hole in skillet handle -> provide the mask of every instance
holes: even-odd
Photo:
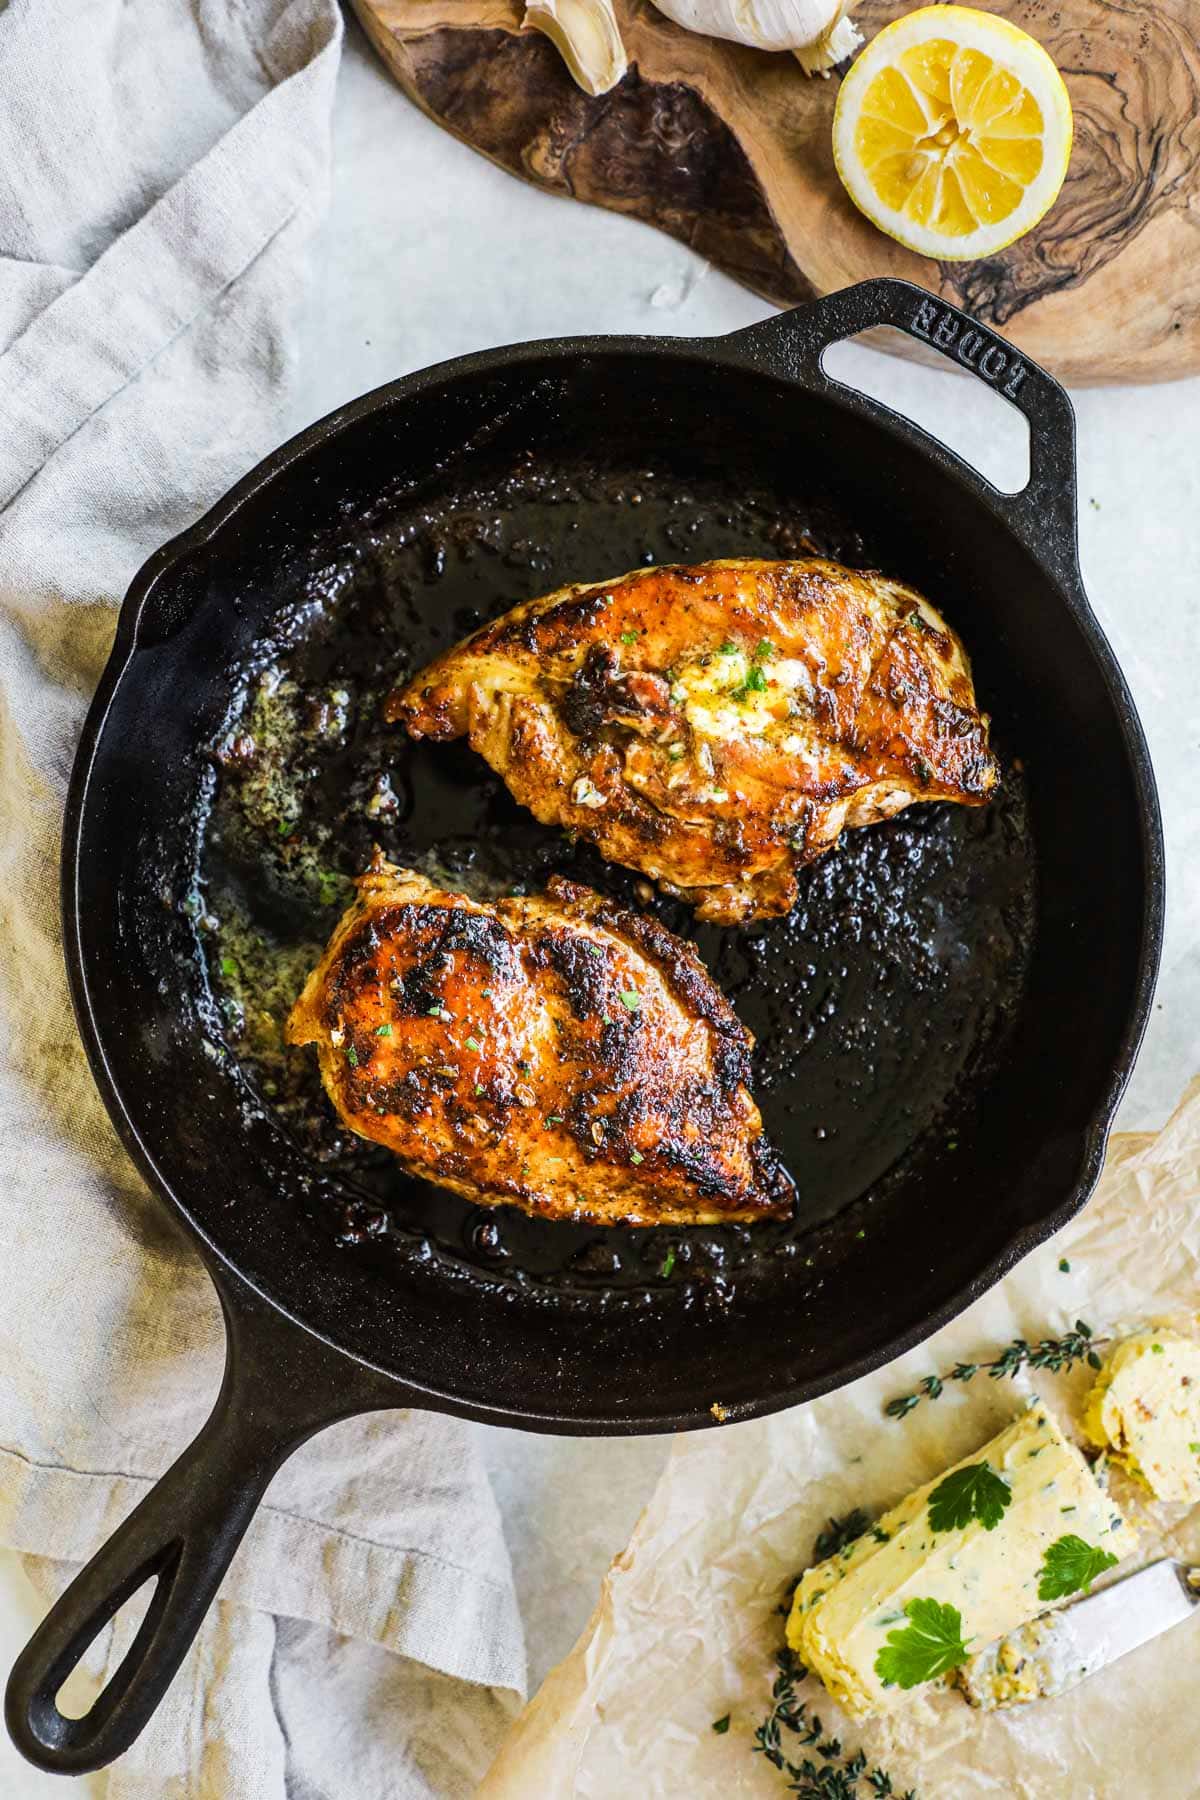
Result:
[[[1017,494],[1027,486],[1030,472],[1029,427],[1025,416],[985,383],[950,377],[943,365],[903,357],[907,336],[891,326],[882,326],[830,345],[822,357],[822,370],[837,385],[867,396],[919,426],[929,436],[936,438],[982,475],[1002,494]]]
[[[225,1390],[202,1432],[64,1592],[13,1666],[6,1694],[6,1724],[16,1747],[35,1765],[52,1772],[80,1774],[100,1767],[128,1749],[150,1718],[179,1667],[280,1457],[249,1457],[237,1439],[236,1410]],[[96,1637],[138,1591],[151,1579],[155,1584],[149,1605],[125,1657],[89,1709],[75,1718],[65,1714],[57,1704],[62,1688]]]
[[[1074,412],[1065,389],[1048,372],[1005,339],[948,302],[911,283],[880,276],[783,313],[729,336],[724,343],[760,367],[811,391],[829,395],[897,432],[969,482],[994,512],[998,512],[1062,582],[1082,595],[1077,552],[1077,511]],[[824,353],[834,345],[883,325],[902,332],[977,379],[1023,414],[1029,430],[1029,479],[1018,492],[1003,492],[938,440],[891,407],[834,378],[823,365]]]
[[[417,1397],[398,1383],[364,1369],[303,1331],[224,1270],[218,1282],[229,1338],[225,1375],[214,1409],[195,1439],[62,1594],[13,1665],[5,1697],[5,1722],[15,1746],[34,1765],[51,1773],[82,1774],[101,1768],[129,1749],[149,1720],[181,1665],[272,1477],[289,1455],[321,1428],[359,1412],[410,1405]],[[57,1697],[103,1627],[151,1580],[155,1586],[140,1625],[122,1661],[87,1711],[73,1718],[60,1709]]]

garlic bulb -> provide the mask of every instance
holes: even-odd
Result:
[[[653,0],[658,9],[671,20],[689,30],[770,51],[794,51],[805,73],[823,72],[852,52],[863,39],[845,14],[851,0]]]
[[[627,58],[611,0],[528,0],[522,25],[542,32],[550,38],[561,54],[572,77],[585,93],[595,97],[606,93],[620,82],[627,70]]]

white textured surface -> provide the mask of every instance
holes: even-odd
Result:
[[[472,349],[527,338],[599,331],[646,331],[706,335],[748,324],[769,310],[675,243],[635,222],[539,194],[491,166],[424,119],[394,88],[352,27],[340,82],[333,212],[319,247],[317,282],[308,307],[296,426],[401,373]],[[1082,558],[1089,591],[1142,709],[1162,793],[1170,878],[1168,929],[1160,993],[1146,1045],[1120,1118],[1126,1129],[1159,1124],[1200,1062],[1200,618],[1195,586],[1200,534],[1200,381],[1162,387],[1078,393]],[[589,1613],[603,1569],[622,1545],[662,1461],[666,1440],[554,1440],[492,1430],[485,1440],[517,1568],[534,1681],[566,1651]],[[854,348],[841,352],[840,378],[852,372],[970,455],[989,428],[963,381]],[[0,1556],[0,1666],[6,1667],[32,1616],[29,1590],[9,1560]],[[0,1741],[0,1794],[22,1800],[51,1789],[18,1762]]]

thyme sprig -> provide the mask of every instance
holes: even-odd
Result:
[[[831,1516],[814,1541],[813,1564],[822,1562],[835,1555],[862,1536],[873,1525],[870,1516],[861,1509],[856,1508],[841,1517]],[[788,1582],[776,1612],[785,1618],[790,1614],[796,1589],[805,1571],[801,1570]]]
[[[814,1562],[822,1562],[836,1554],[863,1535],[871,1524],[871,1518],[861,1509],[856,1508],[842,1518],[831,1517],[826,1528],[821,1531],[815,1540],[814,1551]]]
[[[754,1733],[753,1750],[788,1777],[788,1789],[802,1800],[859,1800],[872,1795],[877,1800],[916,1800],[912,1790],[899,1796],[888,1773],[880,1767],[870,1768],[862,1750],[847,1755],[837,1737],[826,1737],[820,1716],[809,1712],[808,1704],[796,1694],[797,1685],[809,1672],[789,1646],[785,1646],[776,1653],[777,1671],[771,1694],[771,1710]],[[813,1561],[819,1562],[846,1549],[872,1527],[869,1516],[859,1508],[841,1518],[831,1517],[815,1541]],[[784,1750],[784,1731],[796,1738],[796,1749],[812,1749],[816,1754],[793,1761]],[[801,1575],[797,1574],[787,1585],[779,1613],[788,1614]]]
[[[1077,1320],[1073,1329],[1056,1338],[1048,1337],[1032,1344],[1021,1338],[1014,1339],[993,1359],[977,1363],[960,1361],[948,1373],[928,1375],[920,1381],[916,1390],[892,1399],[884,1409],[887,1416],[903,1420],[923,1399],[936,1400],[941,1396],[948,1381],[966,1382],[983,1372],[992,1380],[1013,1379],[1023,1368],[1042,1369],[1058,1374],[1082,1361],[1096,1371],[1102,1366],[1097,1346],[1106,1342],[1106,1338],[1096,1338],[1090,1326],[1082,1320]]]
[[[837,1737],[826,1737],[819,1716],[809,1713],[808,1704],[797,1696],[796,1687],[808,1672],[790,1648],[785,1647],[776,1654],[777,1674],[773,1685],[771,1710],[755,1732],[753,1750],[788,1777],[788,1790],[803,1800],[859,1800],[862,1795],[876,1796],[878,1800],[916,1800],[912,1790],[899,1797],[889,1775],[881,1768],[870,1768],[862,1750],[847,1755]],[[783,1735],[786,1730],[797,1739],[797,1749],[813,1749],[816,1754],[794,1761],[785,1753]]]

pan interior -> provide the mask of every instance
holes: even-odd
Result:
[[[816,551],[862,566],[879,566],[869,538],[827,500],[768,481],[754,468],[697,464],[685,475],[591,455],[512,458],[494,451],[451,475],[435,499],[400,502],[372,527],[370,544],[308,627],[249,676],[215,747],[219,777],[198,878],[209,973],[225,1013],[225,1037],[252,1083],[317,1162],[345,1177],[348,1200],[331,1225],[344,1244],[425,1234],[440,1251],[495,1275],[512,1268],[553,1291],[700,1285],[694,1297],[729,1303],[752,1283],[779,1282],[815,1227],[856,1206],[861,1229],[884,1194],[957,1151],[980,1085],[994,1068],[1024,993],[1034,916],[1034,858],[1020,765],[1010,758],[1003,796],[985,812],[944,805],[920,807],[875,830],[848,833],[840,849],[803,874],[801,897],[790,918],[736,930],[694,925],[689,907],[655,897],[645,882],[536,822],[468,748],[418,745],[379,718],[386,691],[484,621],[547,589],[653,562]],[[693,941],[756,1039],[754,1093],[799,1189],[796,1215],[787,1225],[609,1229],[532,1220],[513,1207],[482,1208],[405,1176],[390,1153],[346,1133],[323,1095],[312,1050],[284,1047],[279,1028],[377,843],[392,861],[483,897],[539,888],[560,872],[657,916]]]
[[[825,1385],[950,1301],[1026,1227],[1068,1196],[1099,1095],[1107,1094],[1128,989],[1089,998],[1078,976],[1110,926],[1088,921],[1070,805],[1087,797],[1060,754],[1066,737],[1082,728],[1117,800],[1100,838],[1135,837],[1124,750],[1086,640],[1040,570],[992,515],[930,463],[888,456],[879,428],[750,372],[666,354],[609,353],[462,377],[368,413],[267,486],[151,594],[140,650],[118,691],[89,805],[96,834],[117,779],[140,826],[123,858],[97,836],[98,935],[107,897],[126,918],[111,993],[127,1021],[117,1074],[144,1148],[161,1142],[179,1201],[219,1248],[283,1303],[351,1349],[468,1405],[634,1424]],[[965,638],[1006,769],[1003,796],[987,810],[925,805],[859,833],[806,873],[791,918],[735,930],[694,929],[689,912],[527,816],[466,748],[415,746],[378,717],[384,691],[486,618],[547,589],[652,562],[814,552],[904,577],[925,590]],[[310,1053],[282,1048],[279,1025],[375,842],[393,859],[482,894],[539,886],[555,870],[646,908],[688,936],[757,1038],[754,1092],[800,1192],[789,1225],[624,1230],[533,1222],[511,1208],[481,1209],[404,1177],[389,1156],[341,1132],[320,1090]],[[1097,1041],[1078,1043],[1049,1003],[1067,982]],[[1060,639],[1048,654],[1031,615],[1050,604]],[[1076,666],[1072,699],[1060,686],[1064,657]],[[1112,850],[1090,837],[1087,864]]]

